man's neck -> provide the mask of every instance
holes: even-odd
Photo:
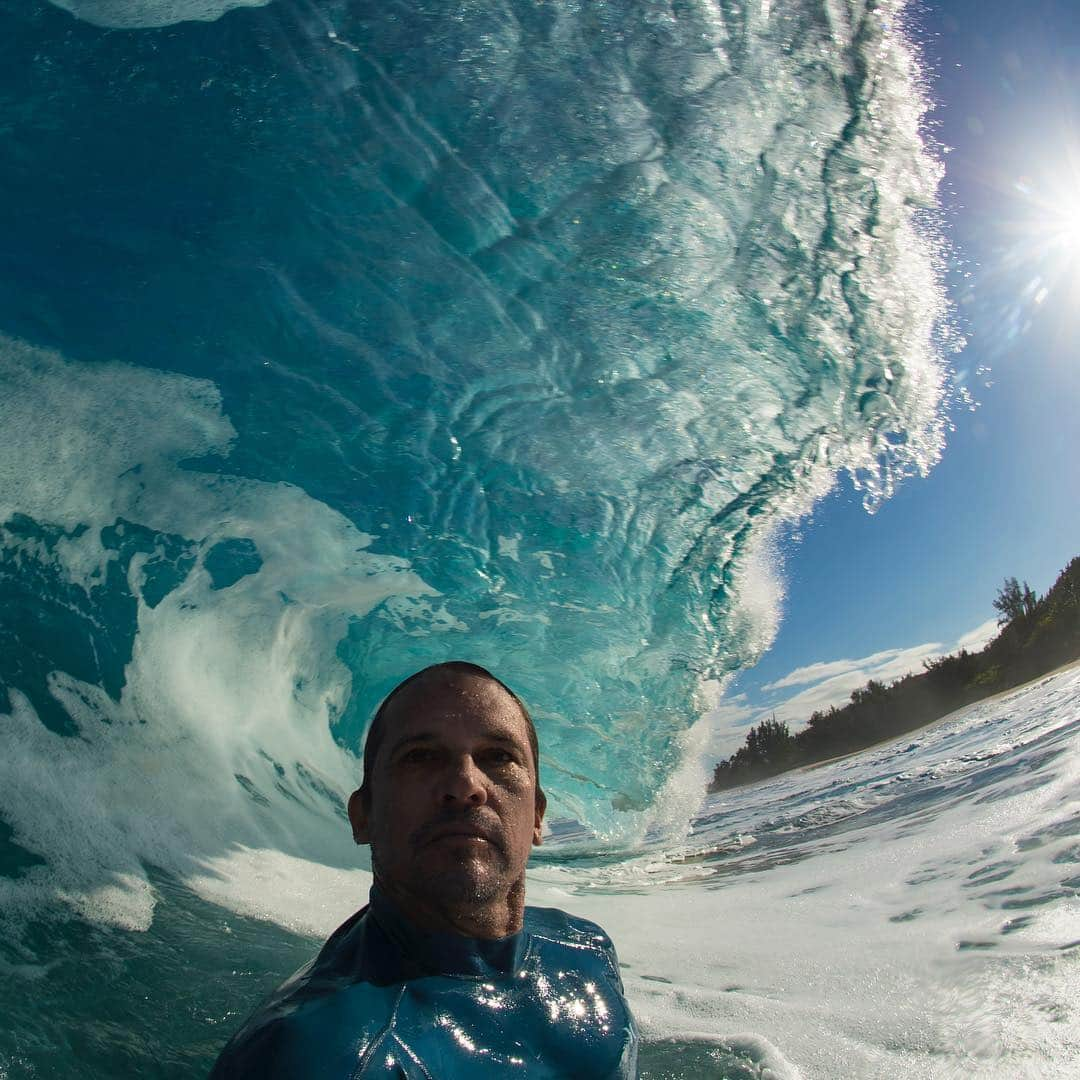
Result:
[[[498,939],[517,933],[523,926],[525,887],[524,878],[513,884],[507,895],[500,895],[489,901],[466,900],[456,903],[443,902],[429,894],[423,894],[400,885],[390,886],[376,875],[376,883],[383,893],[414,926],[426,932],[449,933],[476,939]]]

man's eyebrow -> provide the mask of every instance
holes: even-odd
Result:
[[[390,745],[390,753],[395,753],[402,748],[417,743],[431,742],[436,741],[437,737],[436,733],[425,732],[414,735],[405,737]]]
[[[422,732],[414,735],[404,737],[390,746],[389,753],[393,755],[403,748],[416,744],[437,743],[440,739],[440,732]],[[520,741],[512,735],[493,732],[483,734],[482,739],[489,742],[504,744],[515,748],[520,751],[524,749]]]

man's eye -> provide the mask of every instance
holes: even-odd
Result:
[[[401,763],[412,764],[421,763],[432,760],[434,756],[434,752],[431,748],[415,747],[403,753],[399,759]]]
[[[485,752],[483,756],[484,760],[497,765],[509,764],[515,761],[514,755],[505,749],[495,748]]]

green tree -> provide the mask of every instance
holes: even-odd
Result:
[[[792,750],[793,739],[786,723],[778,720],[774,716],[750,730],[746,742],[747,748],[752,760],[773,763],[781,762]]]
[[[889,699],[889,689],[879,680],[870,679],[865,687],[851,691],[850,700],[853,705],[862,706],[878,703],[886,703]]]
[[[1032,614],[1038,601],[1037,597],[1026,581],[1021,584],[1014,576],[1005,579],[1004,583],[993,602],[994,609],[999,612],[998,623],[1003,626],[1023,616]]]

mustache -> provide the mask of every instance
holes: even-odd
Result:
[[[497,816],[478,810],[446,810],[414,831],[409,838],[412,846],[419,847],[447,833],[459,830],[477,835],[491,843],[501,851],[506,851],[501,824]]]

